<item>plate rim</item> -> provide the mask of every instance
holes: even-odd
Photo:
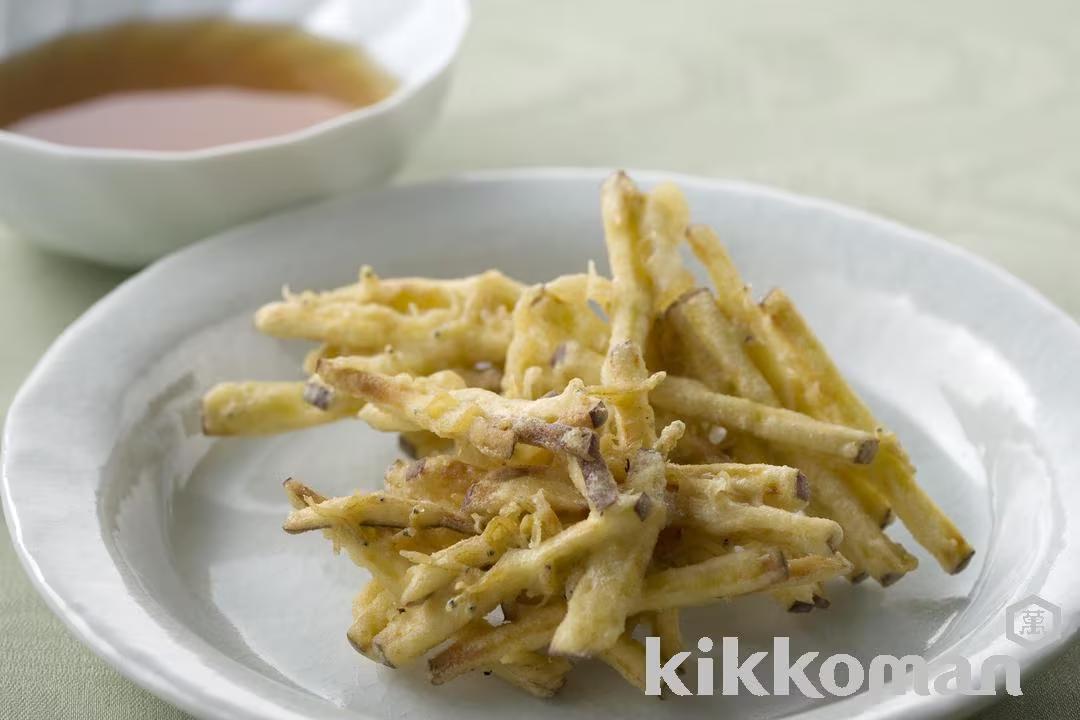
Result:
[[[447,176],[347,193],[313,203],[293,207],[222,231],[163,257],[123,281],[87,309],[55,338],[19,387],[5,417],[0,454],[0,491],[6,523],[19,561],[33,586],[50,610],[76,639],[121,675],[166,702],[198,717],[218,717],[221,712],[238,713],[237,717],[264,717],[210,692],[184,693],[170,674],[132,662],[130,648],[96,632],[92,617],[73,612],[45,575],[22,535],[22,520],[12,494],[13,477],[18,471],[9,451],[18,434],[19,419],[27,411],[25,398],[46,378],[65,346],[93,327],[97,320],[138,288],[172,272],[173,267],[200,253],[208,253],[265,225],[271,225],[290,215],[315,212],[321,207],[374,195],[481,184],[497,185],[519,181],[594,181],[598,184],[613,170],[601,167],[547,166],[498,168],[460,172]],[[747,181],[656,170],[626,169],[629,174],[646,185],[670,180],[684,187],[713,192],[733,192],[747,194],[766,201],[799,206],[857,222],[872,224],[922,246],[927,252],[944,254],[970,265],[1025,299],[1068,334],[1080,346],[1080,323],[1033,286],[988,259],[964,247],[886,217],[833,200]],[[899,709],[904,713],[918,709],[920,717],[942,717],[987,706],[1003,696],[932,695]],[[1080,633],[1075,626],[1070,633],[1048,646],[1024,653],[1024,677],[1029,677],[1061,654]],[[281,717],[306,717],[282,706]],[[845,701],[838,699],[833,708]]]

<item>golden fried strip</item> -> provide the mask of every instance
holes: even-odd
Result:
[[[486,657],[471,663],[470,670],[487,664],[497,676],[539,697],[551,697],[563,686],[567,674],[572,669],[569,662],[561,658],[553,658],[524,650],[525,646],[541,647],[546,644],[554,627],[554,622],[539,643],[531,643],[521,632],[529,624],[515,625],[515,637],[508,638],[503,634],[501,640]],[[348,640],[359,653],[371,658],[371,644],[376,634],[385,627],[389,619],[399,611],[391,594],[373,580],[369,582],[354,601],[353,609],[354,621],[347,634]],[[486,621],[478,620],[465,628],[454,647],[461,646],[461,638],[468,631],[481,635],[484,627],[492,628]],[[438,676],[432,672],[432,683],[438,684],[461,672]]]
[[[522,546],[525,542],[518,530],[522,511],[511,506],[504,514],[491,519],[480,535],[469,537],[435,553],[409,569],[405,578],[405,587],[401,596],[401,602],[407,604],[422,600],[453,581],[464,568],[479,568],[493,565],[509,548]]]
[[[809,507],[811,514],[829,518],[838,522],[844,530],[844,539],[840,547],[841,552],[854,563],[854,578],[867,573],[884,586],[891,585],[917,566],[918,561],[899,544],[889,538],[882,530],[880,520],[872,517],[865,512],[858,499],[845,484],[825,467],[807,458],[801,458],[800,463],[808,476],[813,489]]]
[[[651,447],[656,440],[654,412],[649,401],[650,384],[648,372],[637,346],[625,341],[610,348],[601,372],[604,385],[613,390],[628,389],[607,397],[614,423],[616,451],[627,458],[638,449]]]
[[[838,548],[843,538],[841,526],[832,520],[806,516],[767,506],[751,506],[733,502],[726,498],[722,491],[705,488],[702,492],[680,491],[677,496],[678,517],[673,520],[677,526],[689,525],[714,535],[728,538],[737,543],[741,540],[752,539],[800,553],[830,554]]]
[[[634,599],[638,595],[659,533],[666,523],[666,504],[663,500],[665,461],[661,454],[652,450],[642,450],[635,457],[627,476],[627,487],[640,493],[635,496],[623,494],[618,502],[606,510],[600,521],[612,526],[615,540],[592,551],[586,567],[569,598],[567,615],[553,637],[549,652],[554,654],[577,656],[593,656],[612,646],[624,630]]]
[[[402,370],[424,375],[452,366],[469,366],[478,362],[502,362],[511,334],[510,314],[522,287],[495,270],[459,280],[435,281],[413,278],[390,281],[379,280],[367,267],[358,285],[323,293],[286,293],[284,301],[265,306],[256,313],[255,322],[259,330],[276,337],[309,339],[343,347],[366,354],[380,352],[389,346],[401,352]],[[478,326],[483,326],[484,332],[475,332]]]
[[[763,298],[760,307],[780,336],[788,345],[791,364],[800,370],[796,376],[800,381],[796,388],[795,405],[800,411],[838,423],[873,431],[879,427],[870,410],[846,382],[825,349],[787,295],[781,289],[773,289]]]
[[[403,372],[420,375],[446,370],[452,371],[461,377],[466,386],[498,391],[501,385],[502,377],[502,370],[490,361],[482,361],[463,366],[437,367],[432,371],[432,363],[425,361],[417,361],[418,355],[414,352],[405,352],[387,345],[381,352],[370,354],[359,349],[323,344],[308,353],[303,361],[303,371],[308,375],[315,375],[319,361],[337,357],[361,358],[366,370],[387,374],[395,374]]]
[[[399,449],[410,459],[422,459],[452,452],[454,443],[427,431],[419,430],[410,430],[399,434],[398,443]]]
[[[611,539],[614,528],[594,517],[589,517],[543,542],[535,548],[510,550],[489,570],[459,592],[447,588],[393,618],[375,640],[372,647],[382,662],[394,667],[400,666],[424,654],[474,619],[483,617],[501,603],[515,599],[522,590],[531,589],[544,592],[556,564],[572,562]]]
[[[701,488],[708,487],[717,492],[721,492],[732,502],[766,506],[794,512],[804,509],[810,496],[810,485],[805,475],[793,467],[758,464],[722,463],[699,465],[685,465],[667,463],[665,472],[667,487],[677,489],[682,486]],[[509,503],[526,501],[541,490],[556,512],[573,518],[582,516],[589,510],[587,501],[563,472],[553,466],[545,469],[515,468],[490,471],[471,484],[462,505],[462,512],[492,516]]]
[[[722,315],[712,293],[707,288],[698,288],[683,294],[667,310],[664,316],[664,329],[671,337],[667,352],[678,353],[677,364],[684,367],[689,376],[700,381],[712,390],[734,395],[768,405],[778,405],[778,400],[770,385],[747,354],[747,333]]]
[[[858,472],[852,474],[864,477],[887,498],[893,510],[916,540],[928,550],[946,572],[953,574],[963,571],[971,561],[975,551],[952,521],[916,483],[914,469],[903,450],[886,435],[880,459],[866,473]]]
[[[685,378],[669,377],[651,393],[652,402],[670,411],[679,411],[688,416],[704,419],[767,441],[815,452],[858,464],[866,464],[872,461],[878,449],[878,439],[874,434],[844,426],[823,422],[797,412],[761,404],[742,398],[712,392],[699,382]]]
[[[538,642],[532,642],[527,636],[531,621],[527,620],[494,628],[484,620],[476,620],[461,631],[455,644],[435,658],[433,662],[457,650],[457,658],[469,664],[466,669],[452,662],[443,666],[440,671],[431,673],[432,684],[440,684],[468,670],[486,667],[499,677],[539,697],[551,697],[563,686],[567,674],[572,669],[569,662],[561,658],[551,658],[525,649],[545,646],[554,628],[554,622]],[[354,602],[354,620],[347,637],[357,651],[370,658],[371,644],[375,635],[385,627],[389,618],[399,612],[391,596],[372,581]],[[493,645],[489,642],[485,656],[477,657],[484,652],[477,647],[486,630],[498,630],[498,642]],[[513,630],[511,634],[506,633],[507,628]]]
[[[380,278],[370,265],[364,265],[359,269],[358,282],[326,291],[293,293],[286,289],[284,296],[298,300],[315,303],[324,302],[349,302],[387,306],[405,313],[414,313],[446,307],[456,301],[466,301],[479,294],[492,301],[512,305],[522,289],[521,284],[494,270],[463,278],[439,279],[416,277]],[[485,286],[482,293],[477,291],[478,286]]]
[[[601,207],[608,258],[612,273],[612,300],[610,310],[611,331],[607,353],[601,369],[601,384],[608,386],[631,385],[645,380],[649,375],[640,351],[647,346],[649,333],[653,320],[653,290],[650,277],[644,265],[645,254],[640,227],[642,198],[636,187],[624,173],[616,173],[605,182],[601,191]],[[613,402],[611,407],[617,447],[627,457],[638,448],[651,446],[655,440],[653,412],[645,392],[625,394]]]
[[[830,468],[833,474],[842,481],[851,493],[857,498],[865,513],[878,522],[879,526],[884,529],[891,524],[895,516],[894,510],[884,495],[872,482],[868,474],[865,475],[858,469],[847,466],[835,466]]]
[[[358,493],[351,496],[327,499],[319,503],[295,510],[289,515],[283,526],[284,531],[292,534],[329,528],[338,522],[358,527],[415,528],[442,527],[469,534],[474,533],[474,524],[472,520],[443,505],[428,501],[399,497],[382,492]]]
[[[719,555],[697,564],[660,571],[646,576],[641,595],[635,600],[635,611],[661,610],[709,604],[719,598],[732,597],[767,589],[786,580],[788,576],[788,568],[783,554],[777,550],[765,551],[743,550],[724,555]]]
[[[883,451],[870,473],[862,474],[871,485],[882,492],[916,540],[927,549],[947,572],[955,573],[964,569],[975,552],[955,525],[917,484],[913,467],[900,445],[891,434],[884,433],[868,407],[855,394],[791,300],[781,291],[773,291],[762,302],[763,310],[793,348],[815,382],[813,387],[801,388],[795,399],[804,412],[831,422],[837,422],[884,435]]]
[[[680,623],[680,611],[675,607],[647,613],[647,619],[652,631],[660,640],[660,655],[663,662],[684,650],[684,646]]]
[[[839,549],[854,563],[852,579],[863,579],[870,573],[880,582],[893,583],[917,566],[917,560],[884,533],[879,519],[868,514],[859,500],[842,480],[823,463],[809,454],[786,451],[778,456],[790,464],[799,466],[806,474],[811,492],[807,512],[812,515],[836,521],[843,527],[844,538]],[[743,461],[758,461],[764,456],[761,448],[751,443],[740,442],[735,447],[736,459]],[[844,468],[856,467],[845,463]]]
[[[805,475],[794,467],[760,464],[722,463],[695,465],[684,465],[669,463],[665,471],[668,487],[679,488],[690,486],[702,490],[706,487],[715,488],[716,482],[720,482],[719,489],[734,501],[755,505],[766,505],[793,512],[804,509],[811,495],[810,485]]]
[[[663,312],[675,299],[694,286],[694,277],[685,266],[679,252],[679,247],[685,236],[689,218],[689,210],[685,197],[680,189],[671,182],[657,184],[645,197],[641,220],[641,234],[644,246],[649,250],[645,265],[654,289],[654,313]]]
[[[431,553],[455,542],[462,536],[458,533],[441,528],[430,528],[419,531],[399,531],[389,528],[355,527],[338,524],[323,530],[323,534],[332,541],[335,553],[344,549],[355,564],[367,570],[377,582],[397,599],[403,588],[403,577],[411,564],[401,555],[402,551]]]
[[[429,660],[428,664],[430,681],[434,684],[442,684],[470,671],[493,666],[505,657],[519,651],[535,651],[547,646],[556,628],[566,613],[566,603],[560,600],[553,600],[546,605],[530,608],[513,621],[493,626],[482,620],[470,624],[456,637],[454,642]]]
[[[754,301],[722,244],[709,228],[695,227],[689,231],[689,241],[695,253],[707,268],[716,286],[718,305],[753,338],[746,350],[786,407],[805,411],[805,405],[799,405],[797,398],[809,396],[806,391],[810,376],[794,348],[771,320]],[[871,523],[883,527],[891,516],[891,508],[868,483],[848,482],[856,466],[844,465],[839,474],[844,480],[824,471],[816,460],[794,455],[792,460],[801,467],[814,466],[827,501],[815,503],[815,513],[840,521],[847,534],[842,548],[856,562],[855,577],[863,576],[867,572],[863,566],[868,562],[874,566],[875,576],[892,583],[913,565],[913,558],[883,534],[870,529]],[[850,502],[854,493],[858,504]],[[817,417],[824,420],[837,420],[829,417]],[[841,515],[845,511],[854,515]]]
[[[319,529],[374,578],[355,601],[350,641],[367,656],[395,668],[437,650],[428,667],[436,684],[478,669],[496,675],[542,698],[560,689],[572,665],[563,656],[600,658],[638,687],[644,686],[645,652],[631,634],[643,622],[660,637],[662,657],[680,652],[679,609],[750,593],[769,593],[793,613],[828,606],[823,583],[836,576],[873,577],[886,586],[914,567],[916,560],[881,531],[892,512],[929,512],[899,442],[880,429],[782,293],[756,304],[714,232],[688,223],[685,199],[675,187],[662,184],[644,196],[621,172],[604,183],[601,206],[612,281],[590,272],[527,288],[494,273],[456,281],[382,281],[365,268],[357,285],[320,294],[292,295],[259,313],[261,327],[324,342],[308,361],[317,374],[308,402],[329,407],[335,400],[356,403],[354,415],[377,429],[402,433],[435,455],[393,465],[385,477],[386,493],[327,499],[293,480],[285,485],[294,508],[285,525],[296,531]],[[685,237],[717,284],[715,295],[696,286],[679,254]],[[955,538],[931,517],[920,541],[945,549]],[[495,626],[487,615],[501,606],[505,620]],[[250,424],[282,422],[281,417],[262,417]]]
[[[507,662],[502,662],[492,666],[491,671],[497,676],[538,698],[551,698],[565,685],[566,677],[572,668],[572,664],[564,658],[552,657],[533,652],[517,652],[507,658]]]
[[[404,576],[410,565],[402,556],[402,552],[414,552],[433,553],[461,538],[461,533],[441,528],[429,528],[419,531],[408,530],[400,532],[395,528],[363,526],[350,523],[337,521],[322,529],[325,536],[333,542],[335,554],[341,549],[345,549],[353,562],[369,571],[377,583],[388,592],[395,602],[402,592]],[[319,506],[333,502],[297,480],[291,478],[282,483],[291,504],[298,512],[310,510],[311,506]],[[365,652],[370,652],[369,646]]]
[[[618,172],[608,178],[601,188],[601,208],[607,252],[612,274],[611,300],[611,338],[609,348],[627,341],[639,348],[645,347],[653,317],[653,305],[651,281],[644,265],[645,255],[640,233],[640,217],[642,210],[642,198],[635,185],[625,173]]]
[[[692,225],[688,230],[687,239],[695,255],[704,266],[712,281],[717,302],[724,315],[741,328],[748,339],[745,345],[745,350],[777,396],[782,407],[794,408],[794,392],[791,387],[793,368],[787,367],[776,353],[775,331],[752,297],[749,286],[744,282],[725,248],[713,230],[705,225]]]
[[[220,383],[207,392],[202,399],[202,422],[204,435],[238,435],[245,436],[273,434],[310,427],[356,416],[365,406],[364,401],[333,389],[315,377],[305,382],[273,382],[253,381]],[[350,356],[348,361],[350,368],[381,373],[396,373],[402,369],[393,353],[381,353],[373,356]],[[435,384],[440,379],[462,386],[462,380],[451,373],[424,381]]]
[[[356,597],[353,602],[353,622],[347,633],[347,639],[357,652],[370,658],[371,644],[374,638],[385,626],[392,615],[396,613],[398,604],[392,593],[383,588],[377,580],[371,580]]]
[[[523,292],[514,309],[512,338],[507,351],[502,386],[505,397],[535,399],[550,391],[561,391],[571,379],[579,378],[588,384],[597,384],[600,379],[600,369],[608,342],[608,327],[588,306],[589,277],[583,274],[559,277],[551,282],[531,287]]]
[[[849,573],[853,566],[842,553],[836,553],[828,556],[822,555],[810,555],[787,559],[788,573],[787,578],[777,586],[777,589],[823,583],[827,580]]]
[[[369,402],[394,419],[418,429],[424,429],[442,437],[465,443],[493,459],[508,460],[519,442],[581,457],[588,454],[593,436],[591,428],[607,419],[607,412],[602,402],[587,397],[582,383],[572,383],[558,396],[530,401],[510,399],[480,388],[450,387],[441,373],[425,378],[414,378],[407,375],[389,376],[355,368],[348,357],[320,361],[319,376],[338,390]]]
[[[449,507],[461,507],[470,487],[477,479],[485,476],[486,470],[464,463],[449,455],[437,455],[412,461],[396,460],[384,475],[384,486],[387,493],[396,496],[439,503]],[[492,511],[489,516],[497,515],[501,507]],[[463,510],[462,514],[469,516],[469,512]]]
[[[209,390],[202,399],[202,426],[204,434],[214,436],[247,436],[273,434],[310,427],[353,416],[362,408],[363,402],[351,397],[333,393],[318,385],[301,382],[277,382],[249,381],[220,383]]]
[[[501,470],[493,471],[470,486],[461,509],[467,514],[493,515],[510,503],[526,501],[538,492],[542,492],[556,513],[582,517],[588,510],[587,500],[575,487],[565,473],[554,473],[557,467],[553,466],[543,471],[524,469],[520,472],[508,473]]]

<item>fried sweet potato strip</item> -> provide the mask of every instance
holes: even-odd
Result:
[[[434,685],[481,670],[538,697],[550,697],[563,686],[576,658],[604,661],[636,688],[645,686],[645,650],[634,634],[643,626],[660,638],[661,658],[681,653],[680,610],[748,594],[770,597],[791,613],[828,607],[825,583],[842,576],[891,584],[916,567],[916,559],[882,531],[895,513],[949,572],[961,570],[973,552],[957,529],[915,483],[914,470],[895,436],[884,430],[846,381],[786,294],[774,291],[758,305],[715,232],[690,222],[686,199],[674,185],[661,184],[644,193],[622,172],[602,186],[600,207],[611,279],[589,271],[526,287],[494,271],[457,280],[380,279],[367,267],[356,284],[321,293],[292,293],[257,312],[256,327],[271,335],[319,342],[302,364],[307,382],[223,383],[205,394],[202,421],[207,435],[257,435],[307,428],[342,418],[358,418],[375,430],[397,433],[404,456],[387,469],[382,489],[329,498],[291,478],[284,485],[292,510],[283,524],[287,532],[320,531],[370,576],[353,601],[347,639],[359,653],[394,668],[425,659]],[[716,286],[702,289],[681,257],[686,241]]]
[[[600,515],[594,509],[594,518],[612,528],[615,538],[592,553],[569,599],[567,614],[554,635],[550,648],[551,653],[578,656],[592,656],[609,649],[622,634],[634,599],[639,593],[659,533],[666,523],[667,511],[663,498],[665,483],[665,459],[657,451],[641,449],[631,463],[626,482],[628,493],[624,493]]]
[[[743,398],[710,391],[707,386],[695,380],[671,376],[652,392],[651,398],[654,403],[669,410],[678,408],[688,416],[704,419],[779,445],[801,449],[855,464],[867,464],[874,460],[880,441],[872,432],[861,431],[847,426],[824,422],[794,411],[762,404]]]
[[[917,484],[913,466],[894,435],[885,431],[847,382],[805,320],[785,293],[775,289],[762,301],[762,308],[799,360],[804,370],[799,377],[813,380],[796,384],[795,405],[811,416],[876,433],[883,443],[880,458],[863,473],[858,474],[848,482],[865,483],[883,495],[918,542],[928,549],[946,572],[955,573],[964,569],[975,552],[955,525]]]
[[[523,292],[514,309],[512,338],[506,353],[502,390],[505,397],[535,399],[551,391],[560,392],[572,379],[580,379],[587,384],[598,384],[608,336],[608,326],[589,307],[590,277],[583,275],[560,277],[554,281],[528,288]]]
[[[448,388],[446,383],[433,384],[432,380],[440,377],[442,373],[426,378],[416,378],[406,375],[390,376],[355,368],[349,357],[321,361],[318,368],[320,377],[335,389],[374,405],[399,427],[427,430],[442,438],[451,439],[494,459],[508,461],[519,443],[579,456],[588,456],[594,435],[592,425],[607,416],[601,401],[588,397],[581,383],[571,383],[561,395],[530,401],[510,399],[483,389],[462,387]]]
[[[308,339],[348,349],[349,354],[365,355],[381,352],[388,346],[399,352],[400,372],[428,374],[448,367],[469,366],[479,362],[502,363],[511,335],[511,312],[522,290],[520,284],[495,271],[491,271],[459,280],[430,280],[419,278],[382,280],[365,266],[357,284],[323,293],[304,292],[296,294],[286,291],[283,301],[266,305],[256,313],[255,324],[260,331],[275,337]]]
[[[202,402],[202,417],[203,431],[206,435],[223,436],[246,436],[274,434],[301,429],[355,416],[363,406],[363,402],[351,397],[336,395],[319,384],[299,382],[265,382],[250,381],[219,383],[206,393]]]

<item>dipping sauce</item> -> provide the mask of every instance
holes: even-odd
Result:
[[[395,80],[354,46],[310,34],[292,26],[213,20],[128,23],[60,37],[0,62],[0,128],[39,139],[76,146],[145,150],[184,151],[269,137],[295,131],[386,98],[395,88]]]

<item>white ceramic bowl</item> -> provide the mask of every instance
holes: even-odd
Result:
[[[798,695],[645,699],[604,665],[583,662],[557,700],[541,702],[481,674],[437,687],[428,686],[422,666],[392,671],[358,656],[345,639],[352,598],[367,576],[316,533],[290,537],[279,528],[289,508],[279,482],[293,475],[332,495],[377,487],[397,450],[396,438],[348,421],[272,438],[207,439],[200,432],[199,396],[223,378],[300,379],[299,363],[311,344],[258,336],[250,316],[286,283],[295,288],[325,288],[354,281],[359,264],[370,263],[383,275],[457,276],[495,266],[529,283],[584,269],[588,259],[605,257],[597,196],[603,172],[532,171],[361,193],[243,226],[174,255],[122,285],[67,330],[37,366],[9,410],[0,475],[6,518],[18,552],[39,592],[75,634],[132,680],[199,717],[257,720],[438,718],[442,720],[674,720],[783,717],[804,720],[893,720],[958,716],[993,698],[956,695],[853,696],[812,702]],[[1080,418],[1080,327],[1035,292],[988,264],[920,233],[855,211],[754,186],[634,172],[643,184],[673,178],[685,188],[695,220],[714,225],[759,293],[778,283],[790,293],[861,394],[908,446],[926,491],[951,515],[978,551],[965,573],[946,576],[901,527],[889,530],[920,557],[919,569],[885,591],[871,583],[830,585],[831,609],[802,616],[750,598],[685,613],[685,637],[738,635],[745,653],[770,648],[773,635],[791,637],[791,655],[849,653],[865,663],[878,654],[966,657],[977,668],[988,655],[1012,654],[1027,672],[1059,650],[1080,625],[1080,513],[1080,457],[1075,450]],[[1007,610],[1035,593],[1061,609],[1053,634],[1037,644],[1017,644],[1007,637]]]
[[[399,168],[410,145],[433,120],[446,93],[451,67],[468,24],[470,6],[466,0],[202,0],[0,0],[0,59],[64,33],[127,20],[225,16],[247,21],[295,23],[310,32],[358,45],[399,80],[399,88],[387,99],[296,132],[271,138],[188,152],[158,152],[78,148],[51,143],[0,130],[0,220],[20,235],[59,252],[129,267],[144,264],[185,244],[238,223],[307,200],[384,182]]]

